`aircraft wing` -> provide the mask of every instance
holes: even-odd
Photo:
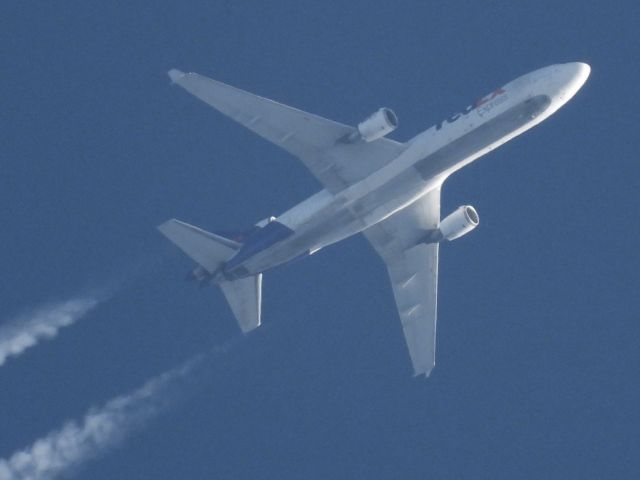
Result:
[[[338,140],[354,132],[355,128],[296,109],[233,87],[195,73],[186,73],[173,69],[168,72],[171,80],[198,98],[267,140],[277,145],[299,158],[328,191],[335,193],[363,179],[395,158],[405,149],[404,145],[389,139],[381,138],[370,143],[362,141],[351,143],[338,142]]]
[[[440,217],[440,188],[431,191],[406,208],[364,231],[365,236],[385,262],[391,281],[396,302],[415,375],[423,374],[428,376],[435,365],[435,351],[437,304],[438,244],[417,243],[425,236],[427,230],[438,228]]]

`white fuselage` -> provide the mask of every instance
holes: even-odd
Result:
[[[294,232],[288,237],[252,255],[233,267],[227,274],[237,278],[261,272],[300,256],[311,253],[367,229],[407,206],[434,188],[438,188],[449,175],[546,119],[571,98],[583,84],[589,73],[589,67],[581,62],[549,66],[520,77],[489,94],[459,113],[419,134],[406,144],[406,149],[391,162],[362,180],[335,194],[322,190],[279,216],[277,221]]]

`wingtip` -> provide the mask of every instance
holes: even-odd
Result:
[[[171,224],[175,223],[176,220],[172,218],[156,226],[157,230],[164,234]]]
[[[171,80],[172,83],[175,83],[181,79],[185,74],[185,73],[177,69],[172,69],[168,71],[168,75]]]
[[[413,376],[414,378],[423,376],[423,378],[427,379],[430,377],[435,365],[430,365],[430,366],[423,368],[419,368],[414,369],[414,373]]]

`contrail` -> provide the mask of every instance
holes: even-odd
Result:
[[[0,480],[48,480],[64,474],[72,473],[85,462],[102,454],[123,441],[129,434],[145,425],[147,421],[162,412],[176,400],[184,389],[178,388],[182,380],[188,379],[196,366],[202,363],[207,355],[198,355],[188,360],[180,366],[151,379],[138,389],[128,394],[114,398],[101,407],[90,409],[81,421],[74,420],[66,422],[61,429],[54,431],[39,439],[29,447],[16,452],[7,459],[0,459]],[[227,347],[223,347],[218,351],[212,353],[224,353]]]
[[[24,314],[0,325],[0,366],[4,365],[8,358],[18,356],[28,349],[36,345],[43,340],[51,339],[57,336],[60,329],[71,325],[80,319],[107,297],[103,295],[83,297],[63,302],[51,304],[33,311],[29,314]]]

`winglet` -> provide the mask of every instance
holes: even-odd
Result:
[[[172,83],[175,83],[181,78],[185,75],[185,73],[177,69],[172,69],[168,71],[168,75],[170,78]]]

